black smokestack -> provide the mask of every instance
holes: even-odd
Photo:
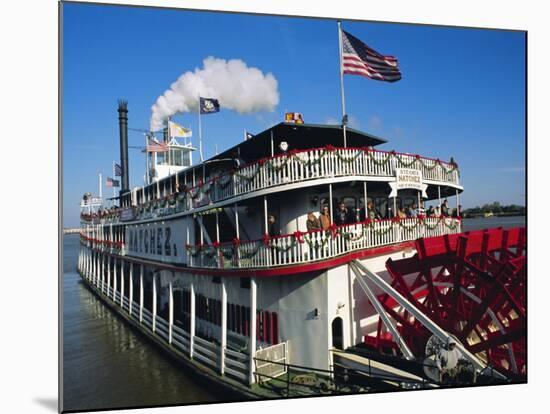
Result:
[[[120,138],[120,153],[122,174],[121,181],[121,188],[120,193],[123,194],[129,191],[129,184],[128,173],[129,169],[128,162],[128,116],[127,101],[122,99],[118,101],[119,124]]]

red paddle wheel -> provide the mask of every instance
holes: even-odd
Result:
[[[475,356],[507,376],[521,378],[526,377],[526,228],[517,228],[506,230],[500,228],[416,240],[417,255],[409,259],[387,261],[386,266],[390,276],[392,287],[441,328],[454,336]],[[423,357],[427,342],[432,334],[417,320],[388,294],[377,296],[385,310],[397,323],[398,331],[414,355]],[[383,329],[383,323],[379,321],[376,337],[367,337],[369,343],[379,349],[398,348],[390,334]]]

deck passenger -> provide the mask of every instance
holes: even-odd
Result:
[[[319,220],[311,210],[309,213],[308,211],[307,219],[306,223],[307,231],[310,232],[314,230],[320,230],[321,228],[321,224]]]
[[[339,203],[339,207],[335,215],[335,221],[336,225],[341,226],[339,225],[351,224],[355,222],[355,215],[352,211],[348,209],[343,201]]]
[[[459,204],[458,208],[453,209],[453,212],[452,217],[456,218],[460,218],[462,215],[462,206],[460,205]]]
[[[381,216],[374,206],[373,202],[371,201],[367,203],[368,214],[368,218],[372,220],[379,219],[381,218]]]
[[[407,216],[403,208],[399,208],[398,211],[398,218],[402,219],[407,218]]]
[[[447,217],[449,216],[449,212],[448,201],[446,198],[441,206],[441,215],[445,217]]]
[[[322,212],[319,218],[322,230],[326,230],[325,231],[329,229],[331,225],[331,220],[329,211],[329,207],[326,205],[322,207]]]
[[[427,211],[426,213],[427,217],[434,217],[435,215],[435,210],[433,206],[430,206]]]
[[[456,342],[453,338],[449,337],[447,341],[446,347],[441,349],[437,355],[435,360],[438,368],[440,372],[440,383],[448,376],[450,380],[456,377],[459,361],[464,359],[460,350],[456,348]]]
[[[275,215],[269,213],[268,218],[268,235],[271,237],[278,236],[281,234],[279,226],[276,220],[276,219]]]

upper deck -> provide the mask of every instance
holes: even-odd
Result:
[[[121,205],[126,210],[122,218],[119,210],[95,215],[81,215],[86,222],[96,218],[102,222],[155,220],[160,217],[182,215],[231,204],[262,195],[293,190],[305,186],[311,186],[350,181],[394,182],[397,168],[412,168],[421,172],[423,182],[428,185],[428,198],[436,198],[436,186],[439,190],[439,196],[454,195],[456,190],[461,191],[458,167],[454,161],[447,162],[414,154],[377,150],[372,146],[385,142],[379,138],[348,129],[348,143],[356,146],[343,148],[340,126],[291,125],[282,123],[196,166],[172,175],[147,186],[136,188],[122,197]],[[290,149],[276,153],[275,148],[280,146],[283,141]],[[254,160],[245,164],[243,160]]]

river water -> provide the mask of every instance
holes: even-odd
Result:
[[[87,289],[75,271],[79,248],[79,235],[68,235],[64,237],[63,312],[63,340],[64,410],[88,410],[106,408],[116,408],[201,403],[220,401],[220,397],[203,385],[196,383],[191,375],[185,372],[185,368],[178,366],[128,326]],[[511,228],[525,225],[525,217],[493,217],[489,218],[466,219],[463,222],[463,231],[498,227]]]
[[[157,349],[137,333],[87,289],[79,275],[75,272],[79,249],[79,235],[65,235],[64,239],[63,308],[63,382],[64,386],[63,403],[63,410],[87,410],[106,408],[116,408],[216,402],[220,398],[203,385],[195,382],[192,376],[187,374],[184,367],[176,366],[175,362]]]
[[[479,230],[479,229],[503,227],[504,229],[508,228],[517,227],[524,227],[526,224],[526,216],[509,216],[507,217],[492,217],[486,218],[464,219],[462,225],[462,231]]]

